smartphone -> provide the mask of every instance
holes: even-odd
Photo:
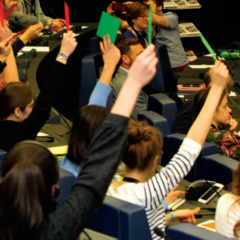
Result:
[[[220,192],[224,187],[224,185],[217,183],[215,184],[214,184],[212,188],[208,188],[210,189],[202,195],[198,200],[200,202],[205,204],[209,202],[212,198],[213,198],[218,194],[215,192]]]
[[[168,210],[170,211],[174,211],[175,210],[185,203],[187,201],[184,199],[179,198],[175,199],[173,203],[169,205],[168,206]]]
[[[121,3],[114,3],[112,4],[112,8],[114,11],[118,11],[125,12],[126,10],[126,5]]]

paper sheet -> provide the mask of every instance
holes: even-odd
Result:
[[[50,50],[48,46],[43,46],[39,47],[33,46],[26,46],[22,48],[22,51],[25,52],[29,52],[33,49],[36,49],[37,52],[49,52]]]
[[[216,225],[215,220],[209,220],[207,221],[206,221],[197,225],[199,227],[201,227],[211,231],[216,232]]]
[[[67,154],[68,149],[68,145],[63,145],[65,146],[52,147],[47,149],[54,155],[63,155]]]
[[[207,65],[203,64],[201,65],[188,65],[190,68],[195,69],[201,69],[212,68],[215,66],[213,65]]]
[[[45,133],[39,132],[37,135],[37,137],[49,137],[50,135]]]

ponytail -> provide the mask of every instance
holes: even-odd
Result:
[[[48,205],[46,197],[43,175],[41,170],[35,163],[28,161],[20,161],[14,165],[11,169],[2,179],[0,186],[0,233],[1,231],[0,239],[6,240],[25,239],[36,239],[44,217],[44,206]]]

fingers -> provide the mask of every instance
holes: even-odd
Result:
[[[179,185],[178,183],[171,191],[171,192],[175,191],[175,190]]]

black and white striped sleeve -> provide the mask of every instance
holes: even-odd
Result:
[[[176,184],[188,174],[192,167],[202,148],[201,145],[191,139],[185,138],[177,154],[176,153],[167,166],[161,170],[159,174],[157,174],[146,183],[144,184],[145,192],[144,190],[146,201],[146,207],[157,208]]]

